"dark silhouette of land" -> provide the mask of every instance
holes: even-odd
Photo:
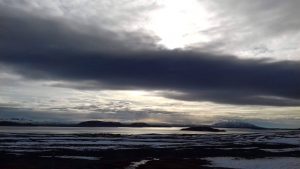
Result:
[[[181,130],[192,131],[206,131],[217,132],[224,131],[220,129],[224,129],[229,128],[243,129],[266,130],[277,130],[286,129],[284,128],[267,128],[255,125],[250,123],[237,121],[228,121],[215,123],[211,125],[206,125],[198,124],[200,125],[190,124],[175,124],[155,123],[157,124],[138,122],[126,123],[107,121],[99,121],[97,120],[85,121],[77,123],[66,123],[44,122],[28,122],[16,121],[2,120],[4,121],[0,121],[0,126],[34,126],[57,127],[185,127],[185,128]],[[299,128],[295,129],[288,129],[291,130],[300,130]]]
[[[181,130],[186,131],[200,131],[215,132],[225,132],[225,130],[218,129],[207,126],[197,126],[195,127],[189,127],[181,129]]]

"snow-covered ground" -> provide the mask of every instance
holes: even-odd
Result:
[[[211,158],[205,158],[213,163],[209,166],[216,167],[232,168],[237,169],[300,169],[300,156],[299,158],[291,157],[269,158],[251,159],[241,159],[230,157],[215,157]]]
[[[125,135],[103,134],[94,135],[66,134],[31,134],[9,133],[0,133],[0,150],[15,152],[25,152],[44,151],[56,149],[92,150],[103,149],[125,149],[146,147],[153,148],[186,148],[198,146],[213,146],[225,150],[233,149],[236,147],[228,147],[227,144],[239,146],[240,149],[255,149],[257,144],[274,145],[290,145],[289,149],[282,150],[281,146],[276,149],[277,147],[260,149],[271,152],[278,152],[299,151],[300,143],[300,131],[284,131],[280,132],[276,131],[270,131],[268,132],[250,133],[242,134],[234,133],[221,135],[217,134],[191,135],[173,135],[175,134],[167,135],[156,134],[134,135]]]
[[[86,160],[98,160],[101,158],[97,157],[83,156],[69,156],[63,155],[65,156],[42,156],[40,157],[47,158],[58,158],[71,159]]]
[[[144,134],[140,135],[116,134],[109,134],[105,133],[99,134],[73,134],[18,133],[0,132],[0,153],[2,153],[2,159],[9,155],[8,160],[12,159],[14,164],[15,157],[35,160],[38,157],[42,161],[58,159],[61,163],[64,159],[66,163],[71,160],[82,160],[92,163],[113,164],[121,164],[124,169],[136,169],[151,165],[162,166],[166,165],[177,166],[177,162],[184,168],[186,165],[193,164],[190,168],[194,168],[200,165],[208,165],[211,161],[210,167],[218,167],[240,169],[300,169],[300,131],[294,130],[277,130],[269,130],[244,133],[208,134]],[[119,154],[118,158],[114,157]]]

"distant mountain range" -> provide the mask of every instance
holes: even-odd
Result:
[[[75,126],[82,127],[191,127],[195,128],[196,127],[203,128],[207,127],[208,128],[234,128],[253,129],[263,129],[265,128],[261,127],[254,125],[250,123],[234,121],[219,122],[212,125],[187,125],[167,124],[157,124],[137,123],[125,123],[115,122],[95,121],[86,121],[78,124]]]
[[[35,124],[26,122],[21,122],[7,121],[0,121],[0,126],[37,126]]]
[[[250,129],[257,129],[255,130],[264,129],[271,129],[269,128],[264,128],[250,123],[237,121],[232,121],[220,122],[210,125],[191,125],[169,124],[163,124],[165,123],[157,124],[151,124],[139,122],[129,123],[114,122],[106,121],[87,121],[76,123],[58,123],[44,122],[22,121],[18,121],[0,120],[0,126],[47,126],[52,127],[50,126],[61,127],[186,127],[186,130],[213,130],[216,128],[229,128]],[[281,128],[276,128],[279,129]],[[298,130],[300,129],[295,129]]]
[[[81,122],[77,124],[59,124],[55,123],[51,124],[49,123],[39,124],[24,122],[25,123],[20,122],[6,121],[0,121],[0,126],[51,126],[73,127],[176,127],[174,126],[178,127],[180,126],[173,125],[161,124],[157,124],[137,123],[125,123],[115,122],[97,121],[87,121]],[[191,126],[185,126],[181,125],[180,127],[187,127],[180,130],[193,131],[199,131],[216,132],[220,132],[225,130],[221,130],[213,128],[209,126],[205,126],[203,125],[199,126],[195,126],[189,127]]]
[[[221,128],[235,128],[250,129],[265,129],[265,128],[258,126],[255,125],[250,123],[237,121],[226,121],[222,122],[219,122],[212,125],[211,125],[212,127]]]

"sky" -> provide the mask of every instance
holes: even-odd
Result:
[[[184,0],[71,0],[0,0],[0,119],[18,119],[44,121],[74,122],[88,120],[97,120],[129,122],[167,123],[190,124],[208,124],[219,121],[233,120],[244,121],[268,127],[300,127],[300,10],[300,0],[251,0]]]

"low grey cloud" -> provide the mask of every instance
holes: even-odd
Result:
[[[86,113],[77,113],[68,111],[67,112],[65,108],[53,110],[36,110],[29,108],[18,108],[12,105],[11,106],[7,105],[0,105],[0,120],[12,120],[16,119],[27,120],[32,120],[38,122],[78,122],[88,120],[93,120],[97,119],[98,120],[111,121],[134,122],[149,122],[147,121],[153,122],[164,123],[183,124],[188,122],[193,123],[199,122],[192,117],[184,114],[185,113],[163,111],[147,110],[136,111],[134,110],[120,110],[112,111],[109,109],[105,109],[91,110]]]

